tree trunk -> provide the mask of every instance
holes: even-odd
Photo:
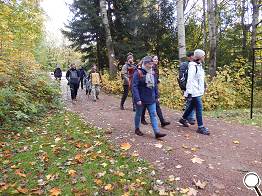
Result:
[[[183,4],[183,0],[178,0],[177,3],[177,15],[178,31],[178,39],[179,55],[179,60],[181,61],[186,55],[186,51],[185,34],[185,28],[184,17]]]
[[[101,11],[102,19],[104,26],[106,34],[106,43],[107,51],[109,62],[109,70],[110,76],[111,78],[115,78],[117,72],[117,68],[115,64],[115,56],[112,39],[110,29],[107,13],[106,6],[106,1],[104,0],[100,0],[100,9]]]
[[[208,22],[209,34],[210,47],[209,64],[209,73],[211,77],[215,76],[216,70],[216,60],[217,44],[216,39],[217,33],[216,35],[217,30],[215,14],[215,10],[214,1],[212,0],[207,0],[208,14],[208,18],[209,18]]]
[[[242,53],[243,57],[246,57],[247,55],[247,28],[245,24],[245,18],[244,18],[246,10],[245,4],[246,0],[242,0],[241,11],[241,18],[242,34]]]
[[[202,26],[203,32],[203,50],[206,51],[207,46],[207,42],[206,27],[206,0],[203,0],[203,21],[202,25],[204,26]]]
[[[256,48],[256,40],[257,28],[258,22],[259,12],[258,5],[259,7],[258,2],[258,0],[253,0],[251,1],[253,9],[252,20],[252,30],[251,43],[251,47],[252,49]]]

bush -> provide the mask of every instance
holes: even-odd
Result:
[[[12,79],[0,83],[0,122],[1,129],[17,129],[24,124],[32,121],[43,114],[47,111],[54,108],[60,106],[59,96],[60,94],[59,86],[54,82],[52,82],[47,74],[37,69],[37,73],[23,73],[24,78],[22,79],[17,76]],[[13,78],[5,74],[5,77],[1,78]]]

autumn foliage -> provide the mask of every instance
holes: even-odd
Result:
[[[39,1],[28,0],[26,1],[10,1],[5,3],[1,2],[0,5],[0,85],[0,126],[5,129],[17,127],[22,123],[30,121],[54,104],[53,103],[59,92],[55,86],[55,84],[51,84],[45,73],[41,71],[41,66],[38,62],[38,56],[41,56],[41,51],[38,49],[43,37],[43,25],[42,12],[39,6]]]

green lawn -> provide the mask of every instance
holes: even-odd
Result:
[[[62,195],[154,195],[157,193],[153,189],[154,179],[150,175],[152,168],[145,162],[140,159],[134,154],[132,156],[127,154],[128,149],[122,149],[107,142],[102,129],[93,128],[86,124],[75,114],[68,112],[61,112],[58,114],[50,114],[43,120],[36,125],[25,128],[23,132],[12,132],[0,131],[0,194],[5,195],[15,194]]]
[[[248,125],[253,125],[257,126],[262,127],[262,109],[254,109],[253,118],[254,119],[250,119],[250,109],[236,109],[232,110],[218,110],[206,112],[204,113],[207,117],[208,116],[215,118],[220,118],[226,121],[235,122]]]

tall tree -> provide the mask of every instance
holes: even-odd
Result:
[[[183,6],[184,4],[183,0],[177,0],[177,16],[178,34],[178,40],[179,56],[179,60],[182,60],[186,55],[186,51],[185,34],[185,29],[184,14],[184,10]]]
[[[211,77],[215,76],[216,70],[216,62],[217,44],[217,28],[215,11],[216,7],[214,6],[216,5],[214,0],[207,0],[208,14],[208,23],[210,48],[209,61],[209,73],[211,76]]]
[[[253,9],[252,18],[252,30],[251,43],[251,47],[252,49],[256,48],[256,43],[257,27],[258,23],[259,11],[259,6],[261,6],[261,1],[258,5],[258,2],[261,0],[253,0],[251,1]]]
[[[112,37],[111,35],[109,23],[107,14],[106,5],[106,1],[104,0],[100,0],[100,7],[102,18],[102,19],[106,34],[106,39],[107,53],[109,61],[109,69],[111,78],[113,78],[115,77],[117,73],[117,69],[115,63],[115,55],[113,45]]]

